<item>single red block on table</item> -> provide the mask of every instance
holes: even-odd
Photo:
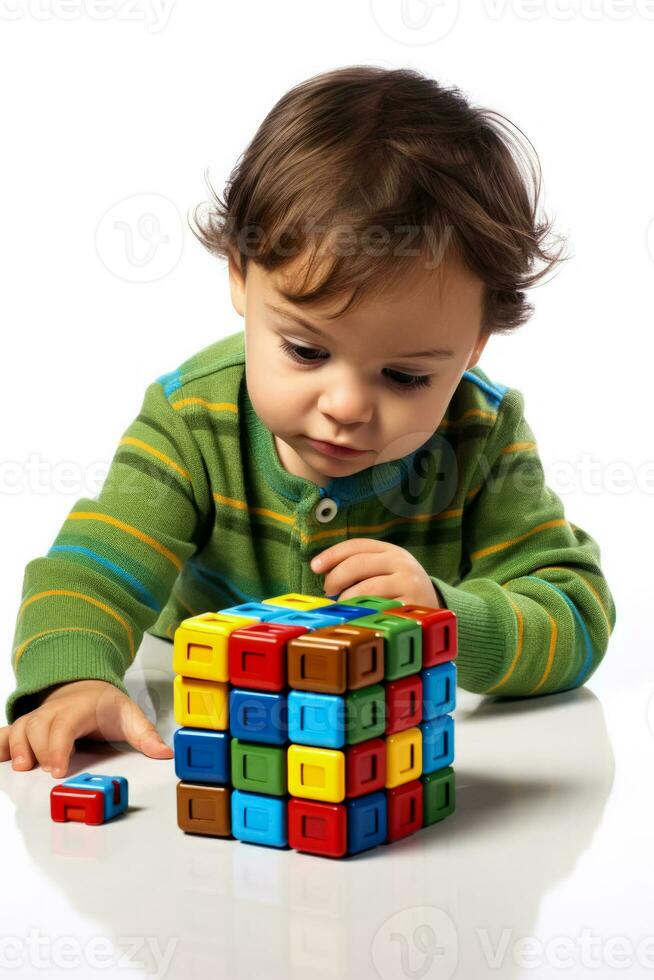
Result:
[[[347,848],[347,814],[345,805],[303,799],[293,796],[288,803],[288,843],[294,849],[325,856],[340,857],[345,855]]]
[[[407,676],[396,681],[387,682],[385,686],[387,721],[385,732],[388,735],[416,726],[422,721],[423,711],[423,687],[420,673]]]
[[[276,692],[281,691],[286,685],[286,645],[289,640],[308,632],[306,627],[296,626],[266,621],[239,628],[230,633],[228,640],[229,682],[234,686]]]
[[[458,649],[457,630],[457,617],[453,611],[446,609],[437,609],[416,604],[408,604],[392,609],[392,614],[416,620],[422,624],[422,634],[423,668],[430,667],[456,658]]]
[[[75,821],[93,825],[104,824],[104,794],[102,790],[84,789],[63,785],[53,787],[50,794],[51,808],[51,819],[57,822]]]
[[[384,738],[373,738],[347,747],[345,751],[346,785],[346,798],[353,798],[385,788],[386,772],[386,743]]]
[[[387,844],[409,835],[423,826],[423,785],[420,779],[416,779],[391,789],[387,790]]]

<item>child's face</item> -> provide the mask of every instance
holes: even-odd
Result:
[[[482,317],[483,283],[460,263],[448,262],[441,270],[420,268],[390,293],[362,299],[356,308],[331,321],[320,318],[346,304],[344,298],[303,308],[285,301],[275,287],[293,282],[291,270],[269,273],[250,260],[244,280],[230,259],[229,271],[232,302],[245,321],[246,382],[253,408],[273,434],[280,461],[287,471],[323,486],[332,478],[348,476],[373,465],[401,458],[420,447],[437,428],[464,371],[477,363],[487,340],[479,336]],[[366,450],[362,454],[345,458],[330,456],[311,445],[309,438]],[[438,347],[450,349],[453,356],[409,357],[405,355]],[[280,347],[285,341],[305,363],[296,360]],[[427,376],[430,385],[413,388],[414,378]],[[312,324],[320,335],[295,321],[294,315]]]

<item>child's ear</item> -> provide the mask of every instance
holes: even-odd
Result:
[[[243,317],[245,314],[245,282],[240,263],[240,256],[230,250],[228,254],[228,270],[231,299],[236,312]]]
[[[478,339],[471,355],[466,369],[469,369],[475,366],[478,362],[489,338],[490,334],[485,333],[481,333]]]

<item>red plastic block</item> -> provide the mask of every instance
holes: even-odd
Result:
[[[423,826],[423,785],[419,778],[391,789],[387,790],[387,844],[414,833]]]
[[[384,738],[373,738],[348,747],[345,752],[346,774],[346,798],[357,797],[378,790],[385,790],[386,764],[386,743]]]
[[[427,668],[456,658],[458,648],[456,615],[449,609],[434,609],[430,607],[413,604],[406,604],[400,608],[392,609],[393,615],[401,616],[419,621],[422,626],[422,644],[423,658],[422,667]]]
[[[57,822],[75,821],[93,825],[103,824],[104,820],[104,794],[102,790],[90,790],[62,785],[53,787],[50,794],[51,808],[51,819]]]
[[[339,858],[345,856],[347,849],[347,818],[346,807],[342,804],[335,804],[291,797],[287,805],[288,827],[288,842],[291,847],[300,851]]]
[[[414,674],[385,684],[387,719],[385,734],[392,734],[418,725],[423,718],[423,688],[421,674]]]
[[[236,629],[229,635],[228,644],[229,679],[232,686],[277,692],[282,690],[286,684],[286,644],[290,640],[309,631],[305,627],[269,622],[262,622]]]

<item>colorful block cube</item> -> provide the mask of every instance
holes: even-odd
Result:
[[[233,737],[249,741],[256,741],[280,745],[285,744],[288,740],[288,698],[284,694],[239,688],[232,688],[229,694],[229,718],[230,732]]]
[[[372,596],[359,596],[343,604],[322,597],[293,593],[184,619],[176,631],[173,651],[175,720],[181,725],[174,738],[178,825],[183,831],[340,858],[400,839],[449,816],[455,808],[454,719],[456,688],[457,624],[454,612]],[[98,816],[105,798],[72,801],[73,811]],[[94,795],[99,789],[69,787],[69,791]]]
[[[300,690],[291,690],[288,695],[288,733],[291,742],[309,745],[339,748],[344,744],[346,735],[345,720],[345,700],[339,696]]]
[[[175,731],[173,743],[175,770],[179,779],[207,783],[226,784],[230,783],[230,737],[228,732],[205,729],[181,727]]]
[[[345,798],[345,756],[343,751],[296,744],[291,744],[288,750],[288,781],[289,793],[293,796],[330,802],[339,802]]]
[[[388,833],[387,820],[387,794],[382,791],[377,791],[352,800],[348,803],[348,823],[347,827],[349,848],[349,853],[353,854],[386,842]]]
[[[292,797],[288,803],[288,842],[292,848],[333,857],[343,857],[347,851],[347,808],[342,804],[337,804]]]
[[[231,795],[231,810],[232,832],[235,837],[245,842],[263,844],[270,846],[282,847],[287,844],[287,802],[281,799],[235,789]]]
[[[178,674],[204,680],[226,682],[229,678],[229,673],[227,653],[229,635],[240,626],[250,625],[258,621],[253,618],[229,616],[219,613],[205,613],[188,619],[177,629],[174,639],[173,670]]]
[[[181,781],[177,784],[177,825],[186,832],[221,837],[231,835],[231,791],[229,786],[207,785],[200,783]]]
[[[92,825],[101,824],[124,812],[128,805],[128,784],[126,778],[119,776],[114,777],[86,772],[70,778],[52,788],[50,795],[51,807],[51,818],[57,822],[77,821]]]

